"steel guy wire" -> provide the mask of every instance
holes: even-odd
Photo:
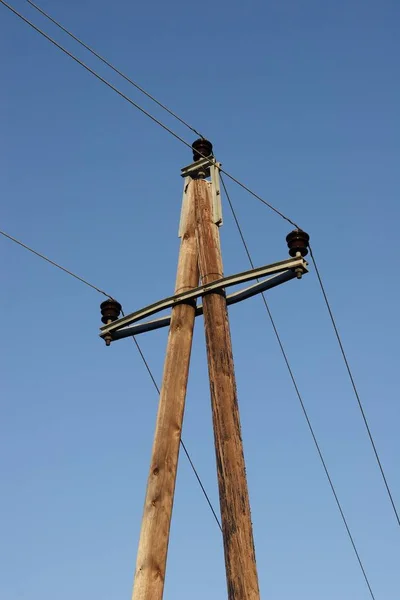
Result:
[[[301,394],[278,330],[263,291],[261,295],[265,307],[281,352],[297,396],[299,401],[316,449],[335,500],[347,533],[361,570],[366,584],[372,598],[375,599],[371,586],[351,532],[331,477],[319,443],[317,439]],[[237,216],[224,181],[221,176],[222,185],[243,245],[251,267],[254,268],[254,264],[250,252]]]
[[[110,299],[113,299],[113,297],[91,283],[69,270],[49,258],[43,254],[35,250],[14,237],[1,230],[0,229],[0,234],[43,260],[91,288]],[[199,484],[203,494],[221,531],[222,531],[221,524],[207,492],[203,484],[186,446],[181,438],[180,443],[189,462],[193,472]],[[132,335],[132,339],[157,392],[160,393],[160,390],[146,358],[136,338]],[[123,310],[121,309],[123,316],[125,316]]]

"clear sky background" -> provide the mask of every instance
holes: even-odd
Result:
[[[394,498],[400,506],[398,249],[399,232],[400,84],[399,3],[394,0],[214,2],[152,1],[42,0],[41,6],[208,136],[223,166],[299,223],[310,236]],[[130,339],[106,347],[98,337],[100,295],[1,237],[1,305],[2,389],[0,431],[1,496],[0,593],[1,600],[122,600],[130,597],[158,397]],[[0,66],[1,228],[108,291],[130,312],[173,292],[179,242],[177,232],[182,191],[180,168],[191,162],[191,152],[0,6]],[[370,597],[321,466],[260,298],[230,308],[231,324],[261,591],[264,600],[366,600]],[[313,271],[300,282],[292,281],[269,293],[270,305],[377,600],[400,599],[400,533],[383,486]],[[185,458],[181,454],[170,542],[165,597],[169,600],[225,599],[226,591],[221,535]],[[202,319],[196,327],[183,436],[215,507],[218,500]],[[226,181],[256,265],[286,259],[288,224],[233,184]],[[194,136],[111,73],[36,14],[24,0],[14,0],[12,4],[192,143]],[[249,267],[226,204],[222,240],[226,275]],[[167,332],[163,330],[139,338],[156,379],[160,382]]]

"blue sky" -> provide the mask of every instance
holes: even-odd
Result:
[[[396,1],[320,2],[316,1],[230,2],[114,2],[43,0],[40,5],[211,139],[222,165],[308,230],[396,503],[400,505],[398,368],[399,352],[398,283],[395,258],[398,248],[400,130],[398,112],[400,102],[398,25],[400,8]],[[155,391],[130,339],[106,348],[98,338],[100,295],[1,237],[2,383],[0,438],[1,497],[0,596],[6,600],[122,599],[130,596],[157,403]],[[2,228],[114,295],[130,312],[173,292],[178,246],[177,231],[182,190],[180,168],[192,161],[189,151],[0,6],[1,93],[0,97]],[[261,592],[264,599],[363,600],[370,597],[346,534],[259,297],[230,309],[230,315]],[[398,600],[400,534],[382,484],[313,271],[300,282],[292,281],[269,293],[270,305],[377,600]],[[222,545],[219,532],[185,458],[181,454],[170,542],[165,599],[226,598]],[[202,320],[196,327],[183,437],[215,506],[218,500]],[[227,182],[256,266],[287,258],[287,224],[235,185]],[[22,0],[12,4],[192,143],[193,136],[44,21]],[[248,268],[247,260],[227,206],[221,232],[226,275]],[[139,340],[158,381],[161,377],[166,340],[165,330],[148,334]]]

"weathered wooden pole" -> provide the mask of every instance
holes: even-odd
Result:
[[[204,316],[212,409],[222,524],[228,594],[229,600],[256,600],[260,598],[248,492],[243,451],[231,340],[225,294],[218,292],[203,296]],[[211,184],[204,180],[198,179],[193,182],[195,202],[196,224],[196,235],[201,283],[205,284],[223,277],[223,270],[218,226],[214,223]]]
[[[195,304],[182,304],[173,308],[168,340],[160,399],[143,515],[137,558],[132,600],[161,600],[163,595],[171,516],[172,512],[182,426],[195,316]],[[181,241],[175,291],[177,293],[191,289],[198,285],[199,275],[195,231],[195,218],[193,188],[191,184],[186,192],[186,208],[184,221],[181,225]]]

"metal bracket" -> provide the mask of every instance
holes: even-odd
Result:
[[[297,277],[297,275],[293,270],[288,270],[283,273],[276,275],[226,296],[226,302],[228,306],[232,305],[278,286]],[[169,326],[171,321],[171,315],[167,315],[153,320],[122,328],[116,331],[112,335],[112,341],[134,336],[151,331]],[[196,306],[195,317],[203,315],[203,305]]]
[[[181,177],[188,177],[195,178],[199,176],[199,172],[203,172],[207,170],[211,165],[216,164],[216,161],[214,157],[211,156],[207,158],[202,158],[181,169]]]
[[[223,222],[222,215],[222,208],[220,188],[220,171],[221,163],[215,162],[210,166],[211,182],[212,189],[213,209],[213,218],[214,222],[218,227],[222,226]]]
[[[187,204],[188,206],[187,197],[188,199],[187,192],[188,188],[191,178],[188,176],[184,178],[184,183],[182,200],[180,220],[179,224],[178,237],[181,238],[186,228]]]
[[[181,169],[181,175],[184,179],[184,186],[180,222],[179,226],[178,237],[182,237],[187,211],[187,190],[191,179],[198,177],[199,173],[205,174],[211,178],[211,182],[213,213],[213,222],[220,227],[223,223],[222,214],[222,208],[220,188],[220,171],[221,163],[217,162],[213,157],[201,159]]]
[[[301,274],[308,272],[307,263],[303,258],[299,256],[223,278],[182,293],[166,298],[117,320],[100,328],[100,338],[110,333],[113,339],[117,339],[116,332],[138,321],[164,310],[185,302],[196,300],[199,296],[225,289],[225,288],[270,275],[281,273],[280,278],[271,278],[265,281],[259,282],[251,287],[231,295],[229,304],[235,303],[294,278]],[[119,339],[133,334],[128,332],[126,335],[119,335]]]

